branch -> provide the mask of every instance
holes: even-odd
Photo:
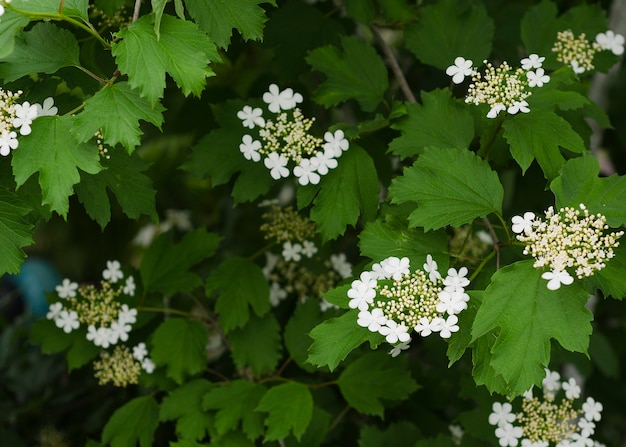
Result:
[[[492,225],[487,217],[485,217],[481,220],[483,220],[493,241],[493,249],[496,254],[496,270],[498,270],[500,265],[500,242],[498,238]]]
[[[141,0],[135,0],[134,11],[133,10],[132,23],[134,23],[139,17],[141,4]]]

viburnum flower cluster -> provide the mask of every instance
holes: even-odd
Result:
[[[462,57],[457,57],[452,65],[446,69],[446,74],[452,77],[452,81],[456,84],[462,83],[466,77],[471,77],[471,82],[464,102],[477,105],[486,104],[490,107],[487,117],[494,118],[502,112],[506,112],[513,115],[519,113],[530,113],[529,105],[526,100],[533,92],[528,88],[540,87],[549,82],[550,78],[541,66],[546,57],[541,57],[536,54],[531,54],[530,56],[521,60],[521,67],[514,69],[505,61],[499,66],[495,67],[487,61],[482,61],[486,66],[484,73],[480,73],[471,60],[467,60]]]
[[[513,216],[512,221],[512,229],[518,240],[527,244],[523,254],[528,254],[536,259],[533,267],[540,268],[548,267],[550,271],[543,273],[541,277],[548,280],[547,287],[551,290],[558,290],[562,284],[567,286],[573,282],[572,272],[580,279],[592,275],[606,266],[606,262],[615,256],[613,249],[619,245],[618,239],[623,235],[623,231],[606,233],[609,227],[606,223],[606,217],[599,213],[591,215],[584,204],[580,204],[578,210],[570,207],[561,208],[557,214],[551,206],[545,213],[545,220],[536,217],[534,213],[528,211],[522,216]]]
[[[466,309],[469,297],[465,292],[465,287],[469,285],[469,279],[466,278],[468,271],[464,266],[458,270],[450,267],[445,278],[439,273],[436,261],[429,254],[423,268],[411,272],[409,258],[389,257],[380,262],[372,265],[372,270],[362,272],[359,279],[352,282],[351,287],[347,292],[350,308],[359,310],[357,324],[373,332],[377,332],[384,336],[387,342],[392,344],[409,342],[411,329],[424,337],[437,333],[443,338],[447,338],[459,330],[457,314]],[[396,355],[400,352],[392,350],[391,354]],[[406,349],[407,345],[399,348]]]
[[[19,146],[18,135],[28,135],[32,132],[31,125],[36,118],[42,116],[52,116],[57,114],[57,109],[52,98],[47,98],[42,105],[38,104],[31,104],[27,100],[19,104],[18,100],[22,94],[22,91],[13,92],[6,90],[0,89],[0,155],[7,156]]]
[[[575,379],[571,378],[566,381],[561,381],[559,373],[546,369],[546,376],[542,383],[542,397],[534,397],[532,389],[524,393],[519,412],[513,412],[513,405],[508,402],[503,403],[495,402],[488,420],[490,424],[495,426],[495,434],[499,441],[499,445],[504,447],[521,445],[523,447],[593,447],[601,444],[593,441],[591,437],[595,432],[596,422],[600,421],[603,406],[590,397],[580,405],[581,389]]]
[[[268,91],[262,97],[267,106],[268,111],[275,115],[270,119],[263,116],[263,109],[246,106],[236,114],[246,129],[259,129],[257,138],[247,133],[243,136],[240,150],[246,159],[259,163],[261,159],[275,181],[293,174],[301,185],[318,184],[322,176],[338,166],[338,159],[350,146],[342,130],[325,133],[323,139],[314,136],[309,131],[315,120],[314,118],[305,118],[297,105],[303,101],[303,96],[289,88],[281,91],[276,84],[271,84]]]
[[[136,286],[133,276],[124,277],[119,261],[112,260],[106,262],[107,266],[103,271],[99,289],[91,285],[80,285],[66,278],[56,288],[57,295],[60,300],[50,305],[47,318],[52,321],[67,334],[86,326],[85,338],[96,346],[105,349],[128,341],[132,326],[136,322],[137,310],[127,304],[135,294]],[[123,380],[124,374],[126,361],[123,354],[129,349],[125,346],[115,350],[113,354],[101,353],[101,363],[94,365],[101,383],[113,382],[137,383],[136,380]],[[132,357],[137,363],[137,367],[151,373],[156,366],[147,355],[145,344],[141,343],[134,348]],[[111,373],[111,369],[118,370],[119,375]],[[119,360],[120,364],[114,362],[115,358]],[[109,378],[104,382],[104,377]]]
[[[617,34],[610,30],[597,34],[594,43],[587,40],[585,33],[581,33],[577,38],[571,30],[564,30],[557,33],[557,40],[551,50],[556,53],[557,61],[570,65],[575,73],[580,74],[594,69],[593,60],[596,53],[604,50],[609,51],[618,56],[623,54],[624,50],[624,36]]]

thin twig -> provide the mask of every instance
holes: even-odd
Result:
[[[408,102],[412,103],[416,103],[417,101],[411,90],[405,77],[399,65],[393,50],[387,43],[382,36],[379,31],[374,25],[370,25],[370,28],[375,38],[386,57],[389,65],[395,77],[399,84],[399,86]]]
[[[135,2],[132,20],[133,24],[139,17],[141,4],[141,0],[135,0]]]
[[[493,249],[496,253],[496,270],[498,270],[500,265],[500,242],[491,223],[487,217],[485,217],[481,220],[483,220],[493,241]]]

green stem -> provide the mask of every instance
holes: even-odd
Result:
[[[64,116],[71,116],[77,113],[82,110],[85,106],[85,104],[83,103],[78,106],[70,111],[64,114]]]
[[[190,318],[199,319],[204,319],[202,316],[196,315],[189,312],[183,311],[176,309],[167,308],[147,307],[141,307],[141,306],[136,309],[139,311],[149,312],[164,313],[183,316]]]
[[[491,150],[502,127],[506,114],[507,113],[501,113],[495,118],[495,122],[492,126],[488,127],[485,133],[481,139],[481,146],[476,154],[485,160],[488,161],[489,157],[489,153]]]
[[[470,282],[474,280],[476,276],[480,273],[486,264],[495,256],[496,252],[495,250],[490,252],[488,256],[483,259],[483,260],[473,273],[471,274],[470,279],[469,277]]]
[[[510,232],[509,231],[509,227],[502,217],[499,213],[496,213],[496,215],[499,220],[500,221],[505,232],[507,237],[507,245],[511,245],[512,241]]]
[[[274,242],[272,242],[259,250],[250,256],[249,255],[248,260],[252,261],[259,257],[260,256],[277,244]]]
[[[110,82],[100,77],[86,68],[80,65],[75,65],[75,67],[82,71],[86,74],[102,84],[107,84]]]

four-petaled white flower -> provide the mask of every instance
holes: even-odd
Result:
[[[398,356],[401,352],[410,348],[410,342],[402,342],[393,346],[393,348],[387,353],[392,357],[394,358]]]
[[[302,254],[309,258],[316,254],[318,250],[314,243],[311,241],[303,241],[302,246],[303,246],[302,250]]]
[[[35,104],[31,105],[27,100],[22,104],[18,104],[14,106],[15,113],[15,117],[13,120],[13,126],[19,129],[21,135],[29,135],[32,130],[30,126],[32,122],[37,116],[37,107]]]
[[[61,311],[63,310],[63,306],[61,302],[57,302],[52,304],[51,304],[47,313],[46,316],[47,319],[56,321],[60,315]]]
[[[529,113],[530,111],[528,102],[524,100],[520,101],[515,101],[512,105],[508,107],[507,111],[508,113],[513,115],[518,113],[519,112],[525,113]]]
[[[270,169],[270,174],[275,180],[279,180],[281,178],[289,176],[289,169],[286,167],[288,162],[287,158],[283,155],[276,152],[271,152],[268,157],[264,159],[264,163],[266,168]]]
[[[550,290],[558,290],[561,286],[561,284],[565,285],[569,285],[573,283],[573,278],[567,271],[563,270],[564,271],[554,271],[544,272],[541,277],[544,279],[548,280],[547,288]]]
[[[521,62],[522,69],[527,70],[541,68],[542,64],[545,59],[545,57],[541,57],[536,54],[531,54],[526,58],[522,59]]]
[[[570,378],[568,381],[563,383],[562,387],[566,394],[566,398],[571,399],[577,399],[580,397],[581,389],[574,378]]]
[[[132,352],[133,357],[139,361],[142,361],[147,355],[148,354],[147,349],[145,343],[141,342],[137,346],[133,347],[133,354]]]
[[[498,103],[494,103],[496,104],[493,104],[490,110],[487,114],[487,118],[493,119],[494,118],[501,112],[506,110],[506,106],[504,104]]]
[[[464,81],[465,77],[471,76],[475,72],[472,68],[473,61],[467,60],[462,57],[456,57],[453,65],[447,67],[446,72],[447,75],[452,77],[452,82],[456,84],[460,84]]]
[[[51,97],[49,97],[44,100],[42,105],[38,104],[33,104],[36,108],[36,117],[47,116],[55,116],[58,112],[58,108],[54,104],[54,99]]]
[[[403,275],[409,274],[409,268],[410,262],[407,257],[400,258],[396,257],[390,257],[381,262],[381,266],[382,266],[387,278],[391,278],[395,280],[401,279]]]
[[[253,140],[251,136],[246,134],[242,137],[242,142],[239,146],[241,152],[247,160],[251,160],[255,162],[259,161],[261,157],[260,153],[258,152],[261,147],[261,143],[257,140]]]
[[[134,296],[135,291],[136,289],[136,285],[134,281],[134,277],[132,276],[128,276],[125,282],[125,287],[124,285],[123,292],[128,295],[133,296]]]
[[[378,308],[374,308],[370,313],[368,310],[361,310],[358,315],[357,324],[362,327],[365,327],[372,332],[378,332],[381,327],[386,324],[388,320],[384,315],[382,309]]]
[[[446,290],[453,292],[463,292],[465,287],[470,284],[470,280],[466,277],[468,273],[468,269],[465,267],[461,267],[458,271],[454,268],[450,268],[447,273],[447,277],[443,281]]]
[[[295,166],[293,170],[293,174],[297,177],[300,185],[305,186],[309,184],[309,183],[315,185],[319,183],[321,179],[320,175],[316,171],[317,167],[314,161],[316,159],[309,159],[303,158],[299,165]]]
[[[428,273],[430,281],[434,283],[442,279],[441,275],[438,271],[438,266],[437,262],[433,259],[431,254],[428,254],[427,257],[426,262],[423,266],[424,271]]]
[[[121,270],[121,266],[119,261],[115,260],[106,262],[107,268],[103,271],[102,275],[105,280],[109,280],[113,283],[115,283],[119,280],[123,278],[123,274]]]
[[[301,244],[297,243],[292,244],[291,242],[286,242],[283,244],[282,257],[287,261],[293,261],[298,262],[301,258],[302,248],[303,248]]]
[[[330,149],[326,149],[322,152],[316,153],[315,158],[315,163],[317,172],[322,175],[326,175],[330,169],[335,169],[338,165],[338,161],[336,160],[334,152]]]
[[[252,130],[255,126],[264,127],[266,122],[262,116],[262,108],[253,108],[247,104],[243,109],[237,112],[237,117],[242,120],[242,125]]]
[[[592,421],[600,421],[601,417],[601,413],[603,409],[603,405],[601,403],[597,402],[592,398],[588,397],[586,401],[582,406],[582,409],[585,415],[585,419]]]
[[[14,131],[9,131],[3,130],[0,136],[0,155],[5,156],[9,155],[11,151],[17,148],[19,144],[17,138],[17,133]]]
[[[335,158],[341,157],[343,151],[346,151],[349,147],[349,143],[345,136],[343,131],[339,129],[334,132],[335,133],[327,132],[324,135],[324,140],[326,141],[323,146],[324,151],[331,151]]]
[[[278,113],[282,110],[289,110],[295,108],[297,104],[303,102],[303,97],[298,93],[294,93],[290,87],[281,92],[276,84],[270,84],[268,92],[264,93],[263,97],[263,101],[268,104],[268,109],[274,113]]]
[[[512,411],[512,406],[509,402],[502,403],[498,402],[494,402],[492,406],[492,412],[489,416],[488,420],[489,424],[501,426],[505,425],[510,424],[515,421],[515,415]]]
[[[408,342],[410,338],[407,327],[403,324],[398,325],[394,320],[388,320],[385,326],[381,326],[378,332],[385,337],[386,341],[391,344],[397,343],[398,341],[403,342]]]
[[[80,324],[78,320],[78,315],[76,311],[61,310],[57,318],[54,320],[57,327],[63,329],[64,333],[69,333],[73,330],[78,328]]]
[[[443,317],[438,320],[442,320],[434,323],[438,326],[439,331],[439,335],[443,338],[450,338],[453,332],[457,332],[460,328],[457,324],[458,322],[458,317],[455,315],[450,315],[444,321]]]
[[[604,33],[599,33],[596,37],[596,42],[602,49],[609,50],[614,54],[618,56],[624,54],[624,44],[625,40],[623,35],[619,34],[615,34],[612,30],[609,30]]]
[[[511,424],[507,424],[498,427],[495,432],[497,438],[499,438],[499,442],[500,446],[505,447],[514,447],[519,444],[519,440],[523,435],[523,431],[521,427],[516,427]]]
[[[513,216],[512,221],[512,231],[515,233],[524,233],[528,235],[532,232],[532,225],[535,219],[535,214],[531,212],[525,212],[523,216]]]
[[[63,299],[70,297],[76,297],[76,291],[78,288],[78,284],[69,280],[69,279],[65,278],[62,282],[62,284],[56,286],[55,289],[59,297]]]
[[[282,300],[284,300],[287,296],[287,292],[276,282],[272,282],[270,289],[270,294],[269,298],[270,300],[270,304],[274,307],[278,306]]]
[[[550,79],[549,75],[545,74],[545,70],[542,68],[538,68],[535,72],[531,71],[527,72],[528,84],[531,87],[542,87],[546,83],[548,83]]]

